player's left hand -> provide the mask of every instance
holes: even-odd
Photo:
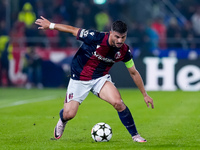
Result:
[[[144,100],[148,108],[149,108],[149,102],[151,104],[151,108],[154,109],[153,99],[148,95],[147,94],[144,98]]]

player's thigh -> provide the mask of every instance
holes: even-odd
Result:
[[[119,92],[115,86],[114,85],[114,84],[108,81],[107,80],[100,91],[99,96],[99,97],[104,100],[108,102],[114,106],[115,107],[117,105],[122,105],[119,107],[124,107],[124,104],[121,98],[121,96]],[[118,109],[122,109],[124,108],[120,108]]]
[[[64,118],[65,118],[69,119],[74,118],[78,110],[80,103],[76,101],[72,100],[69,102],[64,104],[64,114],[63,112]]]

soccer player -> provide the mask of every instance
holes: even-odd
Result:
[[[129,46],[124,43],[126,39],[127,35],[127,25],[121,21],[117,21],[113,22],[110,32],[100,32],[93,30],[88,30],[71,26],[69,25],[51,23],[50,21],[45,18],[41,16],[41,18],[36,20],[35,24],[39,25],[38,29],[52,29],[73,34],[77,39],[83,42],[74,57],[72,61],[71,68],[71,77],[68,85],[67,92],[64,105],[64,109],[61,109],[60,114],[60,118],[54,130],[54,135],[57,140],[62,136],[66,125],[68,121],[74,118],[80,105],[87,96],[90,91],[97,96],[103,100],[109,103],[117,110],[119,117],[121,121],[128,131],[132,137],[133,141],[140,142],[146,142],[146,140],[139,135],[136,128],[132,115],[128,107],[124,103],[117,88],[114,85],[108,72],[112,66],[116,62],[123,61],[125,64],[133,80],[141,92],[144,97],[144,100],[147,106],[151,105],[152,108],[154,108],[153,101],[151,97],[146,93],[142,79],[134,64]]]

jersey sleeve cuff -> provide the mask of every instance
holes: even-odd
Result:
[[[78,31],[76,39],[79,40],[80,34],[80,33],[82,29],[80,28]]]

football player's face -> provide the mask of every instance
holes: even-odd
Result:
[[[109,42],[111,42],[109,44],[114,47],[120,48],[122,46],[126,39],[127,35],[127,33],[122,33],[122,34],[115,31],[110,31],[110,38]]]

